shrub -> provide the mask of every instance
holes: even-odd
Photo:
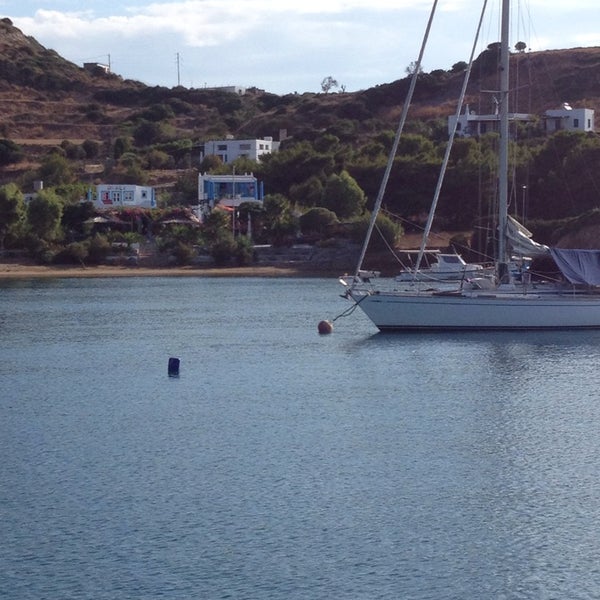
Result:
[[[388,247],[394,248],[398,239],[400,238],[403,232],[401,226],[395,223],[388,217],[382,214],[378,214],[376,221],[376,227],[371,237],[370,248],[379,250]],[[362,242],[365,238],[371,216],[367,214],[352,223],[352,238],[357,242]]]
[[[55,255],[54,262],[60,264],[79,264],[84,265],[84,261],[88,256],[88,252],[89,244],[82,242],[74,242],[67,245],[67,246]]]
[[[90,240],[88,252],[89,261],[96,264],[102,263],[104,261],[111,251],[111,245],[105,235],[97,234]]]
[[[10,140],[6,139],[2,139],[0,142],[0,166],[3,166],[18,162],[25,156],[22,150],[17,144]]]
[[[300,228],[303,234],[317,234],[322,235],[326,233],[329,226],[337,221],[336,213],[323,207],[314,207],[299,217]]]
[[[209,251],[217,266],[222,266],[228,264],[235,255],[236,254],[237,246],[236,242],[231,232],[223,232],[210,246]]]
[[[235,258],[238,266],[246,266],[250,264],[254,261],[254,248],[251,239],[245,236],[240,236],[237,240],[237,246],[235,250]]]
[[[195,255],[195,251],[193,245],[180,241],[175,244],[172,253],[175,258],[176,265],[187,265],[191,263]]]

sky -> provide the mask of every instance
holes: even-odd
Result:
[[[174,1],[122,0],[0,0],[0,17],[7,17],[25,34],[79,66],[86,62],[109,63],[112,71],[126,79],[133,79],[149,85],[195,87],[235,86],[254,87],[276,94],[320,92],[323,79],[331,76],[338,84],[338,90],[356,91],[395,81],[406,76],[407,67],[417,59],[433,0],[178,0]],[[513,0],[513,44],[523,40],[531,51],[600,45],[600,1],[592,0]],[[422,63],[423,70],[450,69],[455,63],[469,59],[483,0],[438,0],[436,16]],[[483,22],[481,41],[476,47],[476,55],[499,38],[497,0],[488,0],[488,10]]]

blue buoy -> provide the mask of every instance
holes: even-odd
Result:
[[[170,357],[168,363],[168,373],[169,377],[178,377],[179,375],[180,359],[178,358]]]

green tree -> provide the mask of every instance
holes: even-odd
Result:
[[[232,231],[231,215],[222,210],[216,208],[208,215],[203,224],[203,235],[210,254],[217,265],[224,265],[230,262],[235,255],[237,247]]]
[[[173,167],[173,159],[166,152],[153,148],[146,155],[146,164],[149,169],[168,169]]]
[[[59,236],[61,220],[63,209],[62,203],[58,197],[54,192],[47,190],[41,190],[38,195],[29,202],[27,209],[27,219],[31,232],[40,239],[47,241],[54,240]]]
[[[86,158],[91,159],[99,157],[101,147],[100,143],[94,140],[86,139],[82,144],[82,149],[84,150]]]
[[[298,230],[298,218],[294,215],[290,204],[287,198],[280,194],[272,194],[265,196],[263,201],[265,230],[267,235],[273,244],[279,245],[288,243],[296,234]]]
[[[254,248],[251,240],[246,236],[239,236],[236,241],[236,246],[234,254],[236,262],[238,266],[246,266],[252,263],[254,258]]]
[[[376,226],[373,234],[370,239],[369,250],[383,250],[387,248],[394,248],[403,233],[402,227],[383,214],[379,213],[376,219]],[[364,240],[372,214],[366,213],[353,223],[352,235],[356,242],[361,242]]]
[[[336,79],[335,79],[331,76],[326,76],[321,82],[321,87],[322,91],[326,94],[334,88],[340,87],[339,86],[339,85]]]
[[[106,236],[98,233],[93,236],[89,242],[88,255],[89,261],[95,264],[101,263],[109,254],[111,250],[111,245]]]
[[[26,211],[22,194],[14,182],[0,187],[0,250],[4,250],[4,243],[6,236],[23,222],[25,217]]]
[[[137,146],[149,146],[164,141],[167,137],[167,126],[162,122],[156,122],[144,120],[141,120],[134,130],[133,134],[135,142]]]
[[[200,167],[200,173],[216,173],[220,171],[224,166],[222,160],[217,156],[209,154],[205,156],[201,162]]]
[[[45,185],[52,187],[58,185],[71,183],[74,179],[73,173],[68,160],[60,154],[55,152],[51,152],[42,159],[38,172],[38,178],[43,181]]]
[[[22,150],[16,143],[11,140],[5,139],[0,139],[0,166],[3,166],[19,162],[23,158],[24,154]]]
[[[118,160],[127,152],[131,150],[132,146],[130,138],[124,137],[120,137],[115,140],[113,151],[113,157]]]
[[[308,141],[295,142],[278,152],[266,155],[262,159],[265,188],[273,194],[287,194],[292,185],[302,183],[313,176],[324,178],[334,172],[335,160],[332,155],[317,153]]]
[[[189,169],[178,175],[171,198],[170,204],[179,205],[188,205],[197,204],[198,200],[198,172],[193,169]]]
[[[323,207],[314,207],[307,211],[307,212],[300,216],[299,223],[302,233],[306,235],[311,234],[317,234],[321,236],[325,235],[329,226],[338,221],[335,213]]]
[[[320,178],[316,176],[311,176],[302,183],[293,185],[290,188],[290,197],[293,202],[299,205],[308,207],[317,206],[321,203],[324,187]]]
[[[95,212],[92,202],[74,203],[66,204],[63,208],[62,221],[62,225],[65,231],[69,234],[80,234],[84,233],[86,226],[85,222],[94,216]]]
[[[85,157],[85,152],[81,145],[76,144],[68,140],[63,140],[61,143],[61,147],[64,151],[67,158],[71,160],[79,160]]]
[[[338,175],[332,175],[328,178],[323,195],[322,205],[335,213],[340,219],[344,219],[359,215],[364,211],[366,201],[365,194],[356,181],[348,172],[344,171]]]
[[[231,231],[232,227],[230,215],[224,211],[219,209],[216,209],[211,211],[209,215],[205,218],[202,231],[203,235],[207,242],[212,242],[216,240],[226,231]]]

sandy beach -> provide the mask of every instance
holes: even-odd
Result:
[[[80,266],[62,265],[44,266],[19,262],[6,262],[0,262],[0,279],[59,278],[127,277],[180,277],[184,276],[197,277],[288,277],[337,276],[341,273],[316,272],[314,268],[309,269],[304,266],[259,266],[237,267],[201,267],[193,266],[171,267],[108,266]]]

